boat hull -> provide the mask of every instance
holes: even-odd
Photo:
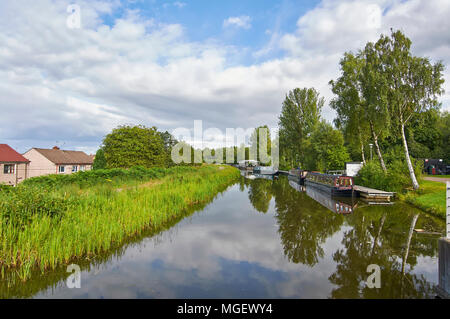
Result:
[[[305,185],[307,186],[316,188],[328,193],[333,196],[352,197],[353,193],[352,189],[338,189],[338,188],[323,184],[319,183],[306,179],[305,181]]]

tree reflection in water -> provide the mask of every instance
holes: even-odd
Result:
[[[326,239],[331,236],[340,229],[344,221],[343,216],[336,214],[331,214],[328,210],[318,203],[308,198],[305,193],[301,193],[297,191],[288,184],[287,179],[284,178],[273,184],[272,188],[275,199],[276,215],[276,219],[279,226],[279,232],[284,253],[291,262],[304,264],[311,267],[318,263],[319,259],[324,257],[324,251],[322,247]]]
[[[433,297],[433,285],[426,280],[423,275],[419,276],[412,273],[418,257],[423,256],[435,257],[437,250],[437,240],[431,240],[420,235],[414,235],[410,228],[421,221],[415,210],[405,205],[397,204],[397,210],[388,209],[390,213],[386,213],[385,207],[375,206],[358,210],[346,220],[351,229],[344,232],[342,243],[343,247],[333,254],[333,259],[337,264],[336,270],[328,279],[337,286],[331,293],[331,298],[428,298]],[[378,264],[381,269],[381,288],[373,289],[366,287],[365,282],[370,274],[366,272],[368,264]],[[424,220],[422,224],[431,222],[425,216],[421,216]]]
[[[331,257],[337,263],[335,272],[329,276],[329,281],[336,286],[331,292],[330,298],[433,298],[433,285],[422,275],[418,276],[413,273],[418,257],[437,257],[437,239],[415,234],[413,228],[421,228],[433,231],[441,231],[443,226],[441,222],[427,215],[419,214],[417,209],[401,203],[390,206],[362,206],[356,209],[353,214],[345,215],[336,214],[306,196],[305,192],[299,192],[301,188],[290,185],[286,177],[277,181],[255,180],[249,181],[249,200],[257,211],[267,212],[271,198],[274,198],[278,230],[285,255],[291,262],[303,264],[312,267],[317,264],[324,255],[323,245],[327,239],[337,232],[342,231],[342,245]],[[381,289],[365,287],[369,274],[366,267],[371,264],[378,264],[381,269]]]

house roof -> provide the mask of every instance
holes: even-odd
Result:
[[[0,162],[4,162],[23,163],[28,163],[29,161],[19,153],[17,152],[8,145],[6,144],[0,144]]]
[[[55,164],[93,164],[93,158],[81,151],[62,150],[58,148],[49,149],[33,148],[49,160]]]

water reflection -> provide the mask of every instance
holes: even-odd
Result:
[[[92,262],[86,260],[82,266],[82,289],[67,289],[62,280],[68,275],[62,270],[42,277],[36,276],[30,284],[16,284],[8,288],[0,282],[0,293],[2,297],[69,298],[216,298],[420,298],[433,297],[432,288],[437,282],[437,237],[411,233],[411,228],[442,232],[444,228],[443,222],[419,213],[418,209],[399,203],[389,206],[351,206],[353,213],[344,215],[332,212],[322,203],[284,177],[274,180],[259,178],[251,179],[243,177],[238,183],[228,189],[206,206],[197,208],[197,213],[187,212],[186,217],[156,236],[150,232]],[[367,266],[372,263],[380,265],[382,285],[380,289],[370,289],[365,286]]]

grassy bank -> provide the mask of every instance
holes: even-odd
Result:
[[[447,218],[446,217],[445,209],[446,205],[446,187],[445,183],[424,180],[420,182],[420,189],[416,192],[410,191],[404,195],[400,195],[400,199],[405,201],[421,209],[426,212],[443,219]]]
[[[0,255],[1,275],[13,271],[20,280],[28,280],[33,269],[39,268],[41,272],[54,269],[60,265],[69,263],[79,258],[94,256],[115,247],[129,238],[140,234],[149,229],[157,230],[184,212],[192,205],[209,201],[225,186],[237,179],[239,172],[231,167],[211,166],[165,169],[158,178],[107,178],[103,183],[99,178],[95,183],[87,182],[60,183],[58,188],[48,184],[50,190],[42,190],[42,183],[31,182],[16,189],[0,192],[0,201],[4,208],[0,208]]]

